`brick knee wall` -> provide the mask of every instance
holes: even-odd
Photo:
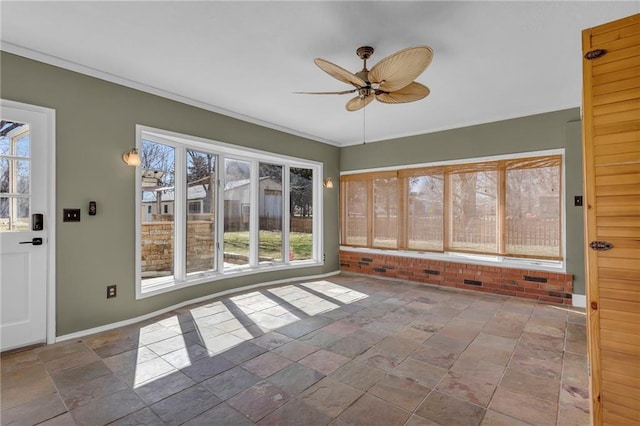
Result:
[[[359,273],[458,288],[519,297],[560,304],[572,305],[573,274],[489,266],[389,255],[340,251],[340,267],[342,271]]]

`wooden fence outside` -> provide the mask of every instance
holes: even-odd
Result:
[[[528,218],[508,217],[506,221],[506,241],[507,247],[535,246],[544,247],[559,247],[560,239],[560,228],[558,219],[550,218]],[[458,243],[468,243],[484,245],[495,245],[497,236],[497,226],[495,217],[470,219],[465,227],[458,222],[454,223],[451,239],[454,246]],[[413,217],[410,223],[410,239],[415,240],[435,241],[442,240],[443,225],[441,217],[427,217],[417,218]],[[373,231],[376,238],[395,240],[398,232],[398,222],[395,216],[375,218]],[[347,231],[350,237],[367,237],[367,218],[363,216],[350,216],[347,222]]]

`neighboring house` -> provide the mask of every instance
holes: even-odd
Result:
[[[241,218],[241,222],[248,223],[249,217],[250,195],[250,179],[244,179],[225,183],[225,218]],[[169,187],[163,190],[148,191],[143,200],[141,213],[144,221],[163,220],[161,215],[174,215],[174,203],[175,193],[173,187]],[[282,184],[269,177],[261,177],[259,187],[259,217],[277,218],[282,217],[283,202],[282,197]],[[203,185],[197,185],[188,188],[187,198],[188,202],[187,214],[198,214],[207,213],[204,208],[207,191]],[[161,195],[159,204],[153,193],[159,192]]]

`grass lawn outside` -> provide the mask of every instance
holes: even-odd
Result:
[[[259,257],[266,258],[281,259],[282,236],[282,232],[264,231],[259,231]],[[291,251],[290,260],[303,260],[312,258],[312,233],[306,233],[290,232],[289,237],[290,247]],[[241,232],[225,232],[224,237],[224,241],[225,253],[230,253],[242,256],[249,256],[249,231]]]

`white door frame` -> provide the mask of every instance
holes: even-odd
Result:
[[[56,192],[55,178],[56,158],[56,151],[55,110],[47,108],[4,99],[0,99],[0,108],[13,108],[44,115],[46,122],[46,132],[48,147],[48,157],[46,160],[46,168],[47,184],[46,191],[48,195],[47,204],[47,208],[48,212],[45,218],[45,228],[48,232],[47,257],[47,272],[46,285],[47,291],[46,302],[47,306],[46,321],[46,340],[47,344],[52,344],[56,342],[56,273],[55,269],[56,265],[56,204],[55,200]]]

